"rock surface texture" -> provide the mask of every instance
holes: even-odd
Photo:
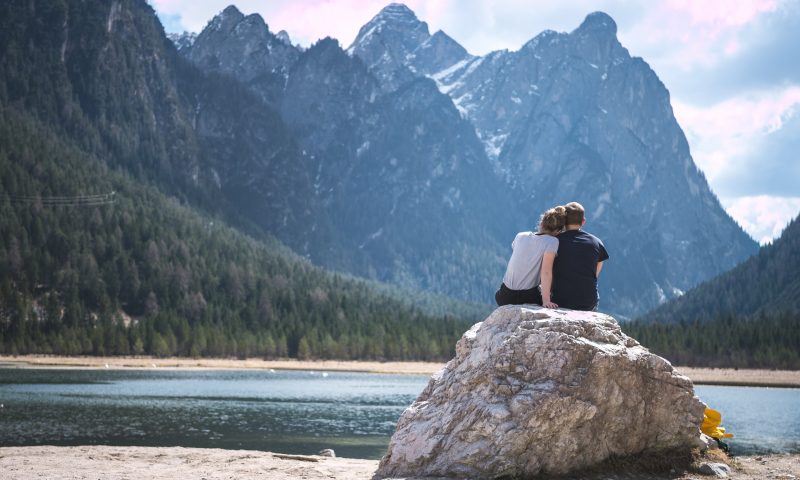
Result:
[[[705,405],[694,395],[692,381],[676,372],[668,361],[653,354],[622,332],[614,318],[600,313],[545,309],[533,306],[509,306],[500,308],[466,332],[456,346],[456,357],[434,376],[416,401],[403,413],[377,473],[377,477],[418,476],[492,477],[566,473],[595,465],[611,457],[691,449],[697,442]]]

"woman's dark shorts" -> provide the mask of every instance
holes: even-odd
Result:
[[[538,287],[526,290],[511,290],[503,283],[497,291],[495,297],[498,306],[509,305],[533,304],[542,305],[543,302],[541,294]]]

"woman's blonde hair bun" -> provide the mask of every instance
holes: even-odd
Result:
[[[556,206],[556,207],[549,209],[541,216],[540,223],[540,228],[545,231],[550,232],[560,232],[564,227],[566,223],[566,216],[567,214],[565,206]]]

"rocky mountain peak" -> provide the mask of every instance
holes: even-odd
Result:
[[[430,43],[455,44],[462,49],[464,48],[459,44],[451,37],[441,30],[437,30],[431,37],[428,41]]]
[[[329,36],[319,40],[308,49],[306,53],[310,56],[329,57],[335,57],[344,56],[340,45],[337,39],[336,39]]]
[[[197,37],[197,33],[184,31],[183,33],[168,33],[167,36],[173,43],[179,52],[192,47]]]
[[[237,16],[241,18],[243,16],[242,12],[234,5],[232,4],[228,6],[220,13],[221,16],[226,17],[235,17]]]
[[[568,36],[565,33],[547,29],[541,32],[523,45],[522,50],[534,50],[542,46],[558,42],[563,37]]]
[[[404,4],[400,3],[391,3],[382,9],[375,18],[379,18],[387,20],[402,22],[418,22],[416,15],[411,9]]]
[[[441,30],[437,30],[420,48],[433,47],[439,49],[449,50],[453,56],[462,57],[470,56],[466,49],[451,37]]]
[[[292,45],[290,36],[286,30],[280,30],[276,35],[277,39],[278,39],[287,45],[291,46]]]
[[[260,30],[269,31],[268,26],[266,22],[260,14],[255,13],[245,16],[236,28],[241,28],[242,26],[246,26]]]
[[[604,69],[612,62],[621,65],[630,60],[630,56],[626,49],[622,46],[616,36],[617,28],[615,21],[607,14],[602,12],[595,12],[588,15],[578,28],[569,35],[573,45],[573,54],[582,58],[590,64]]]
[[[352,52],[358,50],[364,50],[377,41],[381,43],[393,43],[399,41],[405,49],[412,50],[430,37],[427,24],[419,20],[414,12],[403,4],[393,3],[384,8],[359,30],[357,37],[348,50]]]
[[[591,215],[594,230],[612,247],[632,242],[631,237],[620,239],[610,226],[634,211],[653,226],[639,232],[641,245],[658,245],[665,258],[704,258],[701,249],[675,249],[668,232],[686,210],[701,202],[706,216],[717,220],[716,230],[736,239],[723,257],[706,261],[697,271],[718,273],[752,252],[753,243],[725,214],[692,161],[687,143],[671,112],[667,90],[644,61],[632,58],[616,37],[617,24],[608,14],[597,12],[589,14],[580,26],[570,33],[543,31],[517,52],[499,51],[478,58],[467,54],[442,33],[431,36],[398,63],[382,63],[398,43],[388,36],[355,53],[363,59],[387,91],[402,90],[401,81],[409,81],[395,72],[411,72],[412,76],[429,76],[472,125],[497,176],[503,179],[520,200],[519,211],[535,210],[573,198],[581,198]],[[637,312],[664,301],[709,276],[662,265],[636,269],[637,281],[627,269],[609,270],[601,297],[613,298],[622,312]],[[674,190],[683,189],[681,195],[661,194],[657,188],[664,178],[681,178]],[[644,250],[626,252],[623,262],[630,265],[645,258]],[[640,206],[654,204],[666,206],[656,218],[649,209]],[[570,171],[587,172],[579,178],[567,178],[562,173]],[[537,186],[549,181],[558,186],[551,192]],[[645,297],[640,285],[653,284]],[[709,240],[697,239],[697,246]]]
[[[244,37],[255,35],[262,38],[266,37],[269,31],[268,27],[262,16],[258,14],[245,15],[236,7],[232,5],[225,8],[222,12],[215,16],[203,30],[200,35],[206,37],[219,34],[226,36],[233,34]]]
[[[204,30],[224,31],[229,32],[246,16],[234,5],[230,5],[211,20]]]
[[[409,60],[410,65],[418,72],[425,74],[433,74],[441,71],[471,56],[465,48],[441,30],[438,30],[415,50]]]
[[[601,11],[599,11],[588,14],[576,31],[577,32],[585,32],[597,35],[616,37],[617,29],[616,23],[611,16]]]
[[[248,86],[258,86],[257,90],[268,105],[276,105],[291,67],[299,55],[299,50],[291,45],[288,35],[284,33],[283,39],[270,32],[267,24],[259,14],[244,15],[235,6],[229,6],[211,20],[189,48],[178,48],[181,54],[203,69],[223,72],[232,75]]]
[[[461,61],[473,58],[463,47],[441,30],[431,35],[425,22],[419,20],[412,10],[402,4],[393,3],[387,6],[361,28],[356,39],[348,49],[348,53],[359,57],[380,80],[384,91],[392,91],[411,79],[416,75],[431,75],[444,70]]]

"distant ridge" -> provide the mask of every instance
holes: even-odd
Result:
[[[762,247],[757,254],[731,270],[712,279],[642,316],[640,320],[648,322],[681,322],[706,321],[726,316],[752,318],[782,314],[800,315],[800,215],[789,223],[779,238],[772,243]]]

